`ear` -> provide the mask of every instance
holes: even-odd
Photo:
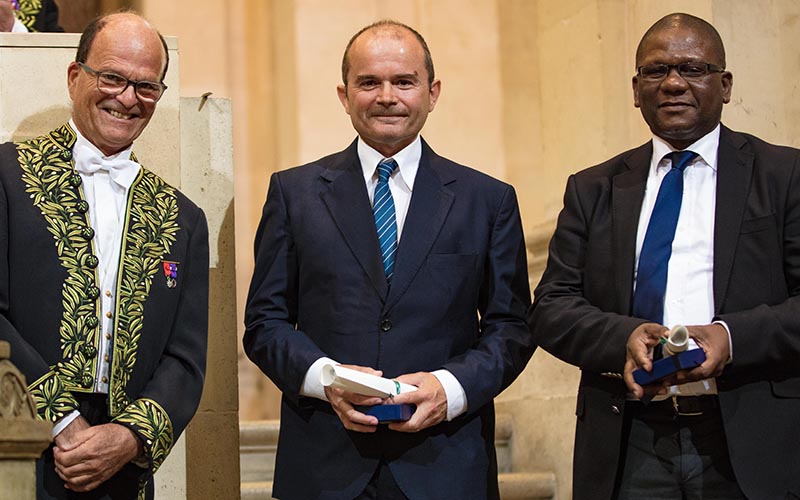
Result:
[[[431,85],[429,90],[430,94],[430,99],[429,108],[428,112],[432,112],[438,100],[440,94],[441,88],[441,84],[440,80],[435,80]]]
[[[637,108],[641,107],[640,106],[639,96],[638,81],[638,75],[634,75],[632,78],[632,86],[634,101],[634,106]]]
[[[732,92],[733,80],[733,76],[731,72],[726,71],[721,74],[722,92],[723,103],[728,104],[730,101]]]
[[[77,81],[80,74],[82,70],[78,63],[73,61],[68,65],[67,72],[67,81],[69,94],[71,99],[73,99],[73,94],[77,86]]]
[[[339,99],[348,115],[350,114],[349,109],[349,104],[346,85],[341,84],[337,86],[337,92]]]

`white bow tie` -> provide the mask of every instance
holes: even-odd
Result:
[[[84,174],[91,175],[100,170],[104,170],[108,172],[110,178],[119,185],[126,189],[130,187],[138,174],[140,168],[139,164],[133,161],[124,159],[104,159],[88,148],[76,147],[75,169],[79,172]]]

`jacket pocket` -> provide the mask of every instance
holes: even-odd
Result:
[[[800,378],[791,378],[786,380],[776,381],[771,381],[772,392],[775,397],[784,398],[800,398]]]
[[[770,228],[774,228],[776,226],[774,213],[768,215],[745,220],[743,220],[741,225],[740,234],[746,234],[759,232]]]

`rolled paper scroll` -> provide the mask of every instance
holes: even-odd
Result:
[[[328,364],[322,367],[321,381],[323,385],[341,389],[361,395],[385,398],[417,390],[416,386],[377,376],[344,367],[340,365]]]

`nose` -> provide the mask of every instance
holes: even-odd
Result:
[[[688,86],[688,82],[682,77],[678,71],[677,67],[672,67],[662,82],[662,87],[663,87],[669,90],[677,90],[681,91],[685,90]]]
[[[129,84],[123,91],[115,97],[119,101],[128,108],[132,107],[137,103],[138,99],[133,85]]]
[[[394,92],[394,88],[391,82],[386,81],[382,83],[378,92],[377,103],[385,105],[393,105],[396,101],[396,97]]]

